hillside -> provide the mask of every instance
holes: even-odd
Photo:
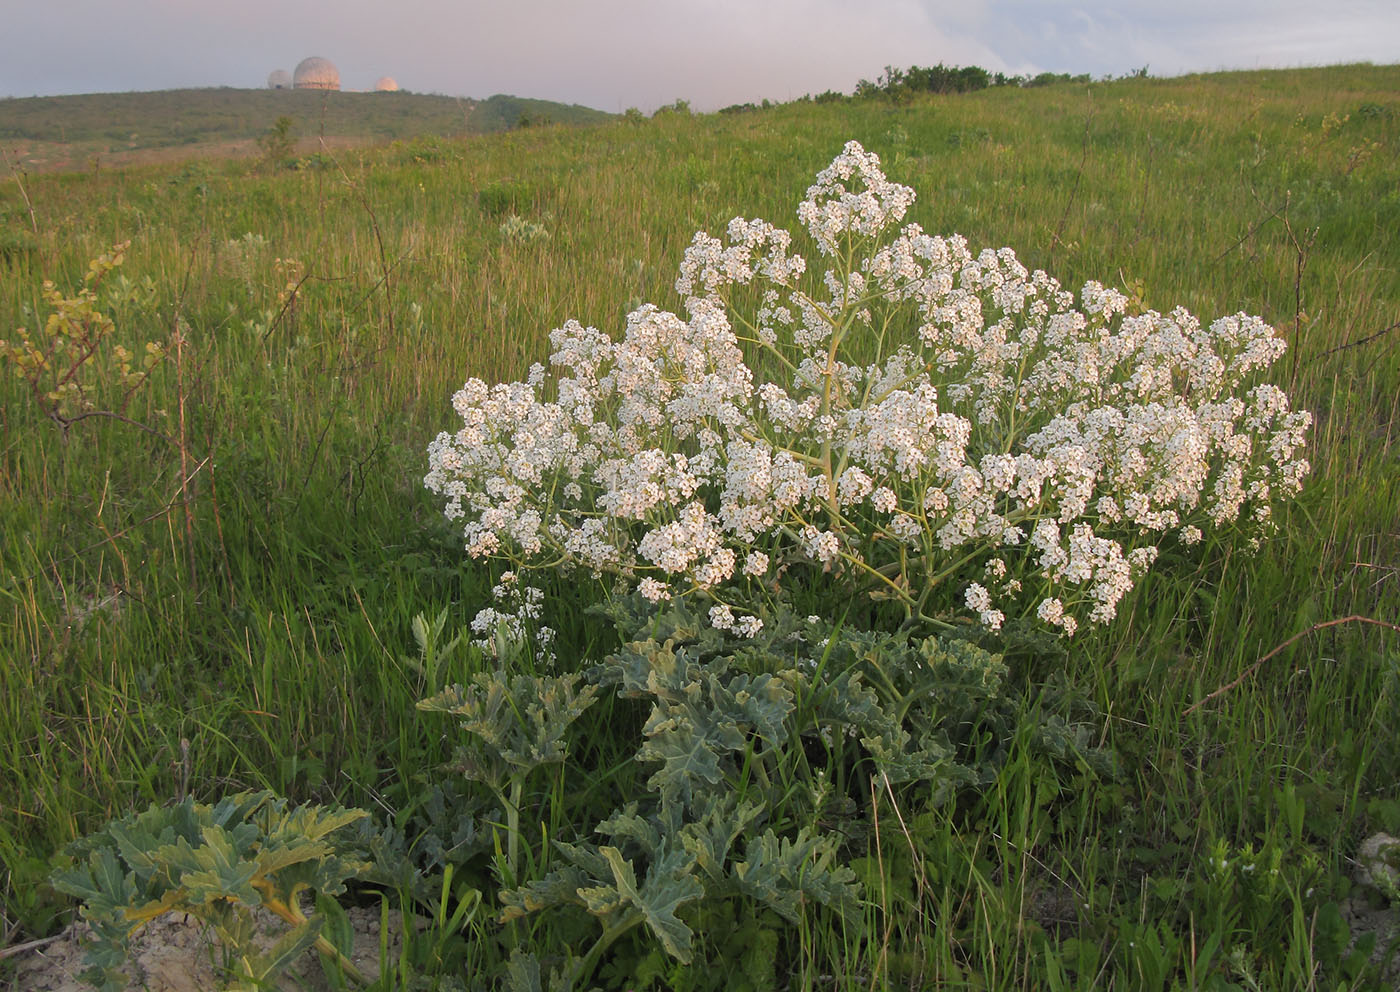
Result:
[[[501,95],[482,100],[406,92],[376,93],[212,88],[6,99],[0,102],[0,140],[14,165],[34,172],[174,159],[258,153],[258,141],[284,116],[292,120],[291,132],[299,151],[309,151],[323,140],[335,146],[416,138],[428,135],[449,137],[505,131],[525,123],[585,124],[607,120],[611,115],[587,107]]]
[[[534,117],[541,105],[503,98],[451,115],[399,142],[367,122],[402,96],[208,92],[204,98],[296,117],[301,168],[268,167],[255,141],[269,116],[140,154],[209,158],[126,166],[0,173],[0,989],[45,989],[12,949],[69,925],[76,904],[48,881],[67,844],[152,805],[137,839],[175,811],[252,790],[369,810],[379,834],[320,833],[357,862],[367,844],[380,868],[316,914],[339,943],[354,912],[422,920],[382,952],[396,989],[561,988],[548,974],[574,968],[573,988],[867,992],[872,989],[1394,989],[1399,987],[1400,889],[1381,890],[1378,837],[1400,833],[1400,64],[813,99],[713,114],[620,115],[594,127],[530,126],[463,138],[469,124]],[[850,224],[814,180],[852,140],[878,156],[887,203],[917,193],[898,223],[832,243],[825,220]],[[744,567],[732,598],[772,626],[742,640],[711,625],[731,607],[662,562],[692,536],[708,570]],[[561,572],[537,550],[490,562],[467,555],[486,513],[598,564]],[[1295,449],[1284,407],[1312,412],[1302,493],[1240,460]],[[427,491],[424,477],[471,443],[459,463],[537,475]],[[57,138],[110,144],[96,109],[77,98]],[[1240,498],[1249,485],[1248,518],[1203,512],[1192,491]],[[735,550],[730,535],[763,513],[788,524]],[[249,877],[223,855],[199,886]],[[606,574],[646,541],[658,564]],[[162,111],[150,101],[132,131],[154,141]],[[782,484],[824,530],[769,500]],[[635,578],[672,581],[653,611]],[[244,158],[213,157],[220,141],[249,147]]]

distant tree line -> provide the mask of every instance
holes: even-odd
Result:
[[[1012,86],[1026,88],[1062,83],[1087,83],[1091,81],[1090,75],[1046,72],[1033,76],[991,72],[979,66],[950,66],[940,63],[931,67],[911,66],[907,70],[887,65],[875,82],[862,78],[857,84],[853,95],[856,99],[882,97],[898,99],[920,93],[950,94],[971,92],[992,87]],[[1147,67],[1129,73],[1132,77],[1143,78],[1147,77]]]
[[[930,67],[914,66],[904,69],[888,66],[876,80],[860,79],[851,95],[832,90],[799,98],[796,102],[830,103],[840,101],[882,98],[900,102],[922,93],[949,94],[966,93],[993,87],[1013,86],[1023,88],[1037,87],[1062,83],[1088,83],[1092,81],[1089,74],[1043,72],[1033,76],[991,72],[978,66],[950,66],[940,63]],[[735,104],[721,109],[721,113],[732,114],[764,109],[774,105],[765,99],[761,105],[750,103]],[[1126,74],[1124,78],[1146,78],[1149,72],[1146,66]]]

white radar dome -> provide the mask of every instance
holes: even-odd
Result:
[[[295,69],[293,81],[295,89],[340,90],[340,78],[338,70],[329,60],[318,57],[310,57],[301,61]]]

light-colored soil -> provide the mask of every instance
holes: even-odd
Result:
[[[131,959],[126,969],[129,979],[127,987],[132,992],[206,992],[225,987],[219,976],[221,969],[221,950],[216,938],[192,917],[171,913],[152,921],[133,939]],[[92,988],[78,977],[85,967],[83,946],[88,934],[86,925],[78,922],[56,941],[20,955],[16,972],[3,987],[14,992],[87,992]],[[353,907],[347,911],[355,933],[353,963],[371,979],[378,975],[380,964],[380,912],[376,909]],[[275,988],[308,992],[328,992],[331,988],[313,951],[308,951]],[[391,911],[388,961],[398,957],[400,914]],[[269,913],[264,923],[269,943],[286,928]]]

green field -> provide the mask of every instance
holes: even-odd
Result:
[[[92,258],[129,239],[125,260],[99,287],[115,345],[165,348],[148,379],[128,392],[103,353],[80,373],[99,415],[59,424],[4,362],[0,369],[0,947],[57,930],[73,906],[44,883],[64,846],[118,816],[191,794],[201,802],[250,788],[364,808],[404,833],[428,885],[351,891],[435,918],[436,929],[390,968],[382,988],[496,987],[514,950],[558,967],[565,947],[592,947],[598,930],[580,909],[495,922],[506,862],[517,883],[561,867],[554,841],[576,841],[643,787],[649,771],[632,760],[646,708],[607,689],[569,733],[571,761],[524,779],[523,819],[506,825],[454,770],[449,719],[414,708],[432,690],[491,667],[476,651],[458,650],[431,676],[418,662],[412,618],[444,612],[453,633],[486,604],[496,574],[464,555],[460,533],[422,486],[428,441],[453,422],[449,398],[468,376],[511,382],[549,354],[548,332],[572,317],[617,336],[641,302],[677,311],[676,268],[697,229],[719,234],[735,214],[797,229],[793,205],[849,138],[880,154],[886,174],[918,191],[910,216],[931,233],[961,232],[975,248],[1008,246],[1071,288],[1091,279],[1121,288],[1145,309],[1261,314],[1290,345],[1270,376],[1314,416],[1310,479],[1259,551],[1216,539],[1148,574],[1111,624],[1063,642],[1008,643],[1006,696],[961,741],[986,783],[875,790],[867,770],[849,775],[839,855],[863,886],[855,920],[806,903],[797,922],[738,896],[683,906],[699,968],[676,964],[644,925],[620,934],[591,963],[598,988],[1332,989],[1389,987],[1376,964],[1348,952],[1357,906],[1386,907],[1351,883],[1358,843],[1380,830],[1400,836],[1400,328],[1400,67],[1370,65],[995,89],[957,96],[804,102],[721,116],[680,113],[464,137],[451,108],[420,132],[355,131],[379,144],[315,151],[289,169],[253,157],[0,177],[0,340],[44,324],[43,281],[75,294]],[[616,647],[617,633],[588,610],[602,586],[566,576],[546,580],[560,670],[583,672]],[[473,816],[484,840],[443,880],[420,838],[448,836]],[[476,889],[487,907],[458,928],[436,914]],[[1187,714],[1187,709],[1298,634],[1237,686]],[[62,141],[65,113],[48,111],[28,137]],[[531,239],[502,233],[512,216],[547,232]],[[1046,722],[1069,729],[1072,746],[1045,746]],[[247,112],[238,126],[255,139],[272,124]]]

